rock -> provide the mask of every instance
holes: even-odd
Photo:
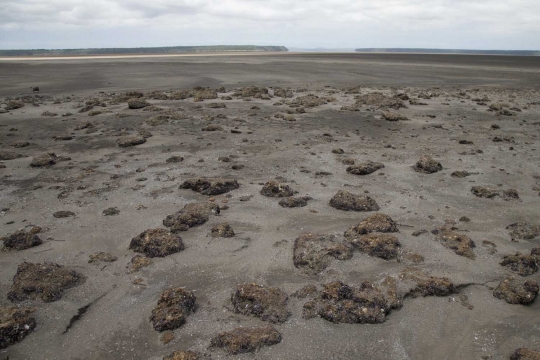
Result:
[[[473,186],[470,191],[477,197],[493,199],[496,197],[499,197],[506,201],[515,200],[519,200],[519,195],[516,190],[512,189],[503,190],[488,186]]]
[[[10,151],[0,150],[0,160],[3,161],[11,160],[23,157],[23,155],[15,152]]]
[[[8,145],[14,148],[23,148],[28,146],[31,144],[27,141],[25,141],[19,140],[21,141],[17,141],[10,143],[12,144]]]
[[[156,229],[150,229],[146,230],[131,240],[129,248],[130,249],[143,254],[150,258],[157,257],[164,257],[184,250],[184,245],[180,236],[171,234],[168,230],[158,228]]]
[[[461,256],[467,257],[471,259],[475,259],[475,255],[472,248],[475,248],[475,244],[467,235],[459,234],[452,230],[443,228],[437,232],[436,240],[440,242],[443,246],[452,250],[457,254]]]
[[[274,96],[275,96],[283,98],[292,98],[294,95],[292,91],[290,90],[285,89],[281,88],[275,88],[274,91]]]
[[[372,234],[362,235],[350,240],[350,244],[356,249],[371,256],[380,258],[386,260],[395,259],[398,255],[398,251],[401,245],[396,237],[386,234],[370,233]]]
[[[423,230],[419,230],[412,233],[412,236],[416,236],[415,237],[425,234],[429,233],[430,232],[424,229]]]
[[[447,296],[457,291],[452,281],[445,277],[438,277],[430,276],[414,268],[405,268],[400,275],[400,279],[405,283],[408,283],[410,287],[406,294],[411,297],[442,296]]]
[[[333,101],[335,101],[335,99],[323,97],[316,96],[316,95],[309,94],[304,96],[298,97],[291,102],[291,105],[297,106],[301,106],[305,108],[311,108],[326,104],[327,103]]]
[[[377,203],[371,197],[367,196],[360,195],[354,194],[344,190],[341,190],[330,200],[329,205],[334,208],[346,211],[377,211],[380,209]]]
[[[276,181],[271,180],[266,183],[260,191],[261,195],[268,197],[290,197],[294,195],[294,190],[287,185]]]
[[[372,173],[385,167],[384,164],[376,162],[368,161],[363,163],[354,165],[347,167],[346,171],[349,173],[356,175],[367,175]]]
[[[13,284],[7,296],[10,301],[15,302],[40,299],[44,302],[51,302],[59,300],[62,296],[64,290],[80,285],[84,279],[83,275],[71,270],[67,270],[63,266],[49,262],[41,263],[34,263],[24,262],[18,265],[17,272],[13,279]]]
[[[51,111],[46,111],[42,113],[41,116],[52,117],[58,116],[58,114],[57,113],[49,112]]]
[[[405,121],[409,120],[407,117],[397,113],[384,111],[382,114],[382,118],[388,121],[393,121],[391,122],[398,121]]]
[[[236,328],[231,331],[218,333],[218,335],[211,340],[211,347],[216,348],[221,348],[231,355],[254,352],[265,346],[269,346],[277,344],[281,342],[282,338],[281,334],[272,326],[265,327],[252,328],[242,327]]]
[[[540,226],[538,226],[523,222],[515,223],[507,226],[506,228],[508,231],[510,236],[514,239],[527,240],[531,240],[540,235]]]
[[[163,357],[163,360],[211,360],[211,357],[207,355],[192,351],[174,351],[174,352],[167,356]]]
[[[87,121],[85,122],[80,124],[75,127],[74,130],[79,131],[77,130],[89,129],[93,129],[94,127],[94,126],[91,122]]]
[[[220,208],[218,205],[211,202],[204,202],[200,203],[194,203],[188,204],[181,210],[175,214],[169,215],[163,220],[163,226],[170,227],[172,232],[187,231],[189,228],[201,225],[208,221],[212,214],[217,216],[220,212]]]
[[[118,215],[120,212],[120,210],[115,207],[111,207],[104,210],[103,209],[102,215],[105,216],[111,216]]]
[[[146,138],[140,135],[136,135],[134,136],[128,136],[119,138],[117,141],[119,147],[129,147],[138,145],[142,144],[146,142]]]
[[[111,262],[117,261],[115,260],[119,259],[115,256],[109,253],[101,252],[97,252],[90,255],[89,256],[88,264],[89,263]]]
[[[288,208],[304,207],[307,206],[308,201],[313,199],[312,198],[308,196],[303,196],[305,197],[291,197],[285,198],[279,201],[279,204],[281,207]]]
[[[469,222],[472,220],[466,216],[463,216],[459,218],[459,221],[462,222]]]
[[[332,153],[337,154],[344,154],[345,152],[344,150],[340,148],[335,148],[337,149],[333,149],[332,152]]]
[[[126,267],[126,273],[130,274],[138,271],[142,268],[148,266],[152,264],[152,260],[149,258],[145,256],[139,255],[135,255],[130,261]]]
[[[211,234],[212,237],[221,237],[228,238],[236,236],[231,226],[227,223],[222,223],[224,224],[219,224],[212,227]]]
[[[527,276],[536,273],[538,270],[538,258],[533,255],[527,255],[519,253],[514,254],[516,255],[505,255],[500,263],[500,265],[508,268],[512,271],[522,276]]]
[[[526,348],[519,348],[511,355],[510,360],[540,360],[540,350],[534,350]]]
[[[152,311],[150,318],[153,325],[154,330],[158,331],[173,330],[182,326],[186,321],[186,317],[196,311],[196,297],[193,292],[180,288],[170,288],[163,291],[158,300],[157,305]]]
[[[225,179],[217,178],[213,179],[207,178],[197,178],[193,179],[189,179],[185,181],[180,185],[180,189],[190,189],[199,193],[210,196],[223,194],[239,188],[240,187],[239,183],[235,180],[231,179]]]
[[[471,175],[469,172],[465,171],[455,171],[451,173],[451,177],[458,178],[464,178]]]
[[[145,100],[140,98],[133,98],[129,100],[128,101],[128,105],[129,109],[141,109],[152,105]]]
[[[345,232],[345,238],[351,240],[356,237],[374,232],[389,233],[399,232],[397,225],[388,215],[380,213],[376,213],[362,221]]]
[[[21,341],[29,334],[33,331],[36,326],[36,319],[34,315],[35,309],[36,308],[11,306],[0,306],[0,349],[4,349],[11,345]]]
[[[167,159],[166,158],[166,163],[178,163],[184,161],[184,158],[181,156],[172,156]]]
[[[37,246],[42,244],[43,242],[35,233],[29,232],[25,232],[24,230],[20,230],[5,237],[0,238],[1,241],[3,241],[4,248],[8,250],[22,250]]]
[[[207,108],[220,109],[225,108],[227,107],[225,103],[211,103],[206,106]]]
[[[201,129],[203,131],[221,131],[225,130],[221,126],[213,124],[209,124]]]
[[[316,298],[305,303],[303,307],[303,317],[309,319],[318,316],[328,321],[335,323],[368,323],[372,324],[383,323],[392,309],[396,309],[401,307],[401,302],[396,296],[396,284],[393,280],[377,286],[369,282],[363,282],[359,288],[354,288],[339,281],[328,283],[323,285],[323,289]]]
[[[253,283],[238,285],[236,289],[231,296],[231,301],[236,313],[258,317],[262,320],[274,323],[281,323],[286,321],[291,314],[287,308],[288,296],[278,288],[274,287],[267,287]]]
[[[400,98],[391,98],[386,96],[381,93],[377,92],[372,93],[358,96],[356,101],[356,105],[365,105],[374,106],[380,108],[391,108],[395,110],[402,108],[407,108],[407,107]]]
[[[207,100],[216,99],[218,98],[217,91],[213,89],[208,88],[196,87],[198,88],[194,88],[193,93],[194,101],[200,101]]]
[[[413,167],[413,169],[417,172],[429,174],[435,173],[442,170],[443,168],[441,164],[427,155],[422,155],[419,160]]]
[[[24,102],[23,102],[19,100],[9,100],[11,101],[7,101],[4,108],[9,111],[21,108],[25,106]]]
[[[39,167],[50,166],[56,164],[59,160],[55,153],[46,153],[32,159],[30,166],[33,167]]]
[[[333,259],[342,260],[347,260],[352,258],[352,248],[348,246],[342,241],[338,240],[335,235],[329,235],[310,233],[303,233],[295,240],[293,250],[293,262],[295,267],[303,269],[310,273],[319,273],[327,267]]]
[[[494,296],[505,301],[510,304],[517,304],[528,305],[532,303],[536,297],[539,291],[539,287],[537,281],[530,280],[523,282],[512,277],[508,277],[502,280],[493,293]]]
[[[75,213],[74,213],[70,211],[58,211],[54,213],[53,212],[53,217],[58,218],[64,218],[71,217],[75,217]]]

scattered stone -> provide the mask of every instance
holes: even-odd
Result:
[[[344,150],[340,148],[335,148],[337,149],[333,149],[332,152],[332,153],[337,154],[344,154],[345,152]]]
[[[272,326],[268,326],[266,327],[250,328],[244,327],[240,327],[227,332],[221,332],[211,340],[211,347],[217,348],[221,348],[231,355],[254,352],[265,346],[269,346],[277,344],[281,342],[282,338],[281,334]]]
[[[130,261],[126,267],[126,273],[130,274],[138,271],[142,268],[148,266],[152,264],[152,260],[149,258],[145,256],[139,255],[135,255]]]
[[[334,208],[346,211],[377,211],[380,209],[377,203],[371,197],[367,196],[360,195],[354,194],[344,190],[341,190],[330,200],[329,205]]]
[[[510,360],[540,360],[540,350],[534,350],[526,348],[519,348],[511,355]]]
[[[43,263],[34,263],[24,262],[18,265],[17,272],[13,279],[13,284],[7,296],[10,301],[15,302],[40,299],[44,302],[51,302],[59,300],[65,290],[81,284],[84,279],[83,275],[71,270],[67,270],[63,266],[53,263],[47,262]]]
[[[415,237],[429,233],[430,232],[424,229],[423,230],[419,230],[412,233],[412,236],[416,236]]]
[[[27,141],[25,141],[19,140],[21,141],[16,141],[11,143],[10,146],[14,148],[23,148],[28,146],[31,144]],[[0,157],[1,159],[1,154]]]
[[[279,204],[281,207],[288,208],[304,207],[307,206],[308,201],[313,199],[312,198],[308,196],[303,196],[305,197],[291,197],[285,198],[279,201]]]
[[[471,221],[470,218],[466,217],[468,216],[463,216],[461,217],[460,217],[459,221],[462,222],[469,222]]]
[[[198,192],[204,195],[218,195],[226,193],[239,188],[239,184],[236,180],[228,179],[214,178],[216,179],[204,178],[197,178],[193,179],[189,179],[185,181],[180,185],[180,189],[190,189],[194,191]]]
[[[293,250],[293,262],[295,267],[303,269],[308,272],[314,273],[318,273],[325,269],[330,263],[332,259],[345,260],[352,258],[352,249],[342,241],[338,240],[335,235],[329,235],[310,233],[303,233],[295,240]]]
[[[419,160],[413,167],[413,169],[417,172],[429,174],[435,173],[442,170],[443,168],[441,164],[427,155],[422,155]]]
[[[396,113],[392,112],[388,112],[386,111],[382,113],[382,118],[388,121],[393,121],[391,122],[398,121],[405,121],[409,120],[406,116]]]
[[[15,152],[10,151],[0,150],[0,160],[3,161],[11,160],[23,157],[23,155]]]
[[[103,252],[96,252],[96,253],[89,255],[89,258],[88,263],[112,262],[116,261],[118,259],[117,256],[115,256],[109,253]]]
[[[128,101],[128,105],[129,109],[141,109],[152,105],[145,100],[140,98],[134,98],[129,100]]]
[[[153,328],[157,331],[173,330],[182,326],[186,321],[186,317],[196,311],[196,297],[193,292],[180,288],[169,288],[164,291],[158,300],[157,305],[152,311],[150,319],[153,324]]]
[[[227,107],[225,103],[210,103],[205,107],[209,108],[218,109],[226,108]]]
[[[117,141],[119,147],[129,147],[138,145],[142,144],[146,142],[146,138],[140,135],[136,135],[134,136],[128,136],[119,138]]]
[[[538,271],[538,264],[539,260],[536,256],[532,255],[527,255],[519,253],[514,254],[516,255],[505,255],[500,263],[500,265],[508,268],[512,271],[522,276],[526,276],[534,274]]]
[[[42,244],[43,242],[35,233],[29,232],[25,232],[24,230],[20,230],[5,237],[0,238],[1,241],[3,241],[4,248],[8,250],[22,250],[37,246]]]
[[[365,105],[374,106],[380,108],[391,108],[395,110],[402,108],[407,108],[407,106],[403,103],[401,99],[397,98],[391,98],[386,96],[381,93],[377,92],[373,92],[373,93],[362,95],[358,97],[356,101],[356,105]]]
[[[85,122],[76,126],[74,129],[75,130],[91,129],[95,128],[94,127],[94,126],[91,122],[87,121],[88,122]]]
[[[21,341],[29,334],[33,331],[36,326],[36,319],[34,315],[35,308],[11,306],[0,306],[0,349],[4,349],[11,345]]]
[[[115,207],[111,207],[104,210],[103,209],[102,215],[105,216],[111,216],[118,215],[120,212],[120,210]]]
[[[190,228],[201,225],[208,221],[212,214],[217,216],[220,212],[220,208],[218,205],[211,202],[204,202],[200,203],[194,203],[188,204],[181,210],[175,214],[169,215],[163,220],[163,225],[171,228],[171,232],[186,231]]]
[[[23,102],[19,100],[11,100],[7,102],[4,108],[9,111],[21,108],[25,106],[24,102]]]
[[[493,187],[487,186],[472,186],[471,191],[475,196],[483,198],[494,199],[495,197],[499,197],[506,201],[515,200],[519,200],[519,195],[516,190],[512,189],[503,190],[497,189]]]
[[[222,131],[224,130],[223,127],[214,124],[210,124],[202,128],[202,131]]]
[[[268,197],[290,197],[294,195],[295,191],[287,185],[271,180],[266,183],[260,191],[261,195]]]
[[[212,227],[211,234],[212,237],[221,237],[228,238],[236,236],[231,226],[227,223],[222,223],[224,224],[219,224]]]
[[[531,240],[540,235],[540,226],[538,226],[523,222],[515,223],[508,226],[505,228],[509,231],[509,235],[514,239],[527,240]]]
[[[385,234],[370,233],[366,235],[361,235],[350,240],[350,244],[356,249],[371,256],[380,258],[386,260],[390,260],[396,258],[401,245],[397,238],[391,235]]]
[[[458,255],[467,257],[471,259],[475,259],[475,255],[472,248],[475,248],[475,244],[469,237],[465,235],[459,234],[452,230],[443,228],[438,231],[436,239],[445,247],[450,249],[454,251]]]
[[[465,171],[455,171],[451,173],[451,177],[458,178],[463,178],[467,177],[471,175],[469,172]]]
[[[41,116],[52,117],[58,116],[58,114],[57,113],[49,112],[51,111],[46,111],[42,113]]]
[[[355,164],[355,160],[351,158],[345,158],[347,159],[343,159],[342,162],[345,165],[353,165]]]
[[[385,167],[385,165],[381,163],[369,161],[363,163],[355,165],[350,166],[345,170],[349,173],[356,175],[367,175],[372,173]]]
[[[512,277],[508,277],[502,280],[493,293],[494,296],[505,301],[510,304],[517,304],[528,305],[532,303],[536,297],[539,291],[539,287],[537,281],[530,280],[523,282]]]
[[[397,225],[388,215],[380,213],[376,213],[362,221],[345,232],[345,238],[351,240],[359,236],[368,234],[373,232],[390,233],[399,232]]]
[[[53,217],[58,218],[64,218],[71,217],[75,217],[76,214],[74,212],[68,211],[58,211],[54,213],[53,212]]]
[[[258,317],[262,320],[274,323],[281,323],[286,321],[291,314],[287,308],[288,297],[281,289],[274,287],[267,287],[253,283],[238,285],[236,289],[231,296],[231,300],[236,313]]]
[[[178,163],[184,161],[184,158],[181,156],[180,156],[174,155],[176,156],[172,156],[167,159],[166,158],[166,163]]]
[[[156,257],[164,257],[184,250],[184,245],[180,236],[171,234],[168,230],[158,228],[156,229],[150,229],[146,230],[131,240],[129,248],[137,252],[142,253],[151,258]]]

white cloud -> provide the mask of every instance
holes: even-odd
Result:
[[[421,46],[440,47],[490,47],[508,48],[519,47],[540,48],[540,16],[540,1],[533,0],[307,0],[87,0],[0,0],[0,47],[28,47],[30,43],[41,41],[45,47],[64,38],[79,38],[80,46],[130,46],[140,40],[143,47],[152,45],[151,36],[155,37],[155,45],[184,45],[226,43],[267,43],[297,46],[315,46],[356,47],[364,46],[399,47]],[[88,33],[106,33],[112,35],[88,39]],[[103,45],[93,44],[99,38]],[[123,34],[119,39],[114,34]]]

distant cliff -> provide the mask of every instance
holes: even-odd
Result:
[[[289,50],[283,46],[267,46],[245,45],[220,45],[218,46],[186,46],[164,47],[117,48],[99,48],[77,49],[42,49],[20,50],[0,50],[0,56],[77,56],[100,55],[130,55],[153,54],[167,54],[190,53],[221,52],[285,52]]]
[[[453,49],[437,49],[415,48],[360,48],[355,50],[356,52],[375,53],[415,53],[438,54],[456,54],[499,55],[509,55],[532,56],[540,56],[540,50],[475,50]]]

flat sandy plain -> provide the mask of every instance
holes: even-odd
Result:
[[[0,103],[22,96],[25,106],[0,114],[0,150],[19,153],[22,157],[1,162],[0,177],[0,237],[39,225],[42,244],[33,248],[0,252],[0,306],[13,305],[7,298],[19,263],[54,262],[85,276],[83,284],[65,290],[58,301],[24,300],[18,305],[35,307],[36,329],[21,341],[0,351],[0,359],[145,359],[158,360],[178,349],[209,354],[215,359],[508,359],[518,347],[540,349],[540,299],[529,305],[511,304],[492,295],[495,287],[509,275],[520,281],[540,281],[539,272],[523,277],[500,264],[504,256],[518,253],[527,254],[540,245],[540,237],[514,240],[506,226],[516,223],[540,224],[540,57],[384,54],[296,54],[125,58],[24,61],[0,61]],[[311,299],[290,296],[305,285],[318,286],[339,280],[357,289],[365,280],[376,284],[388,276],[398,279],[405,269],[413,267],[430,276],[449,278],[456,290],[444,296],[404,296],[402,308],[392,310],[380,324],[333,323],[320,317],[303,318],[303,305]],[[398,225],[399,232],[393,233],[401,245],[396,258],[386,260],[355,250],[349,260],[332,259],[319,274],[293,265],[294,240],[302,233],[332,234],[341,240],[345,231],[376,212],[343,211],[329,206],[330,199],[340,190],[371,197]],[[213,337],[222,331],[270,324],[257,317],[234,312],[230,295],[243,282],[278,288],[290,295],[286,306],[292,315],[283,323],[271,324],[283,335],[280,343],[249,354],[228,355],[221,349],[208,348]],[[125,267],[136,253],[129,249],[131,239],[147,229],[164,228],[162,220],[190,203],[211,201],[228,208],[201,225],[179,233],[185,246],[183,251],[152,260],[152,264],[128,275]],[[162,291],[172,286],[194,291],[198,307],[174,333],[175,338],[165,345],[148,319]],[[222,195],[208,196],[178,186],[186,179],[200,177],[236,179],[240,187]],[[282,208],[278,199],[260,195],[262,184],[275,179],[311,199],[305,207]],[[456,254],[431,232],[444,226],[473,240],[474,259]],[[198,86],[219,89],[218,98],[195,102],[193,97],[171,101],[171,94]],[[516,189],[520,199],[480,198],[471,192],[472,186],[488,186],[498,190]],[[386,167],[368,175],[352,175],[343,160],[382,162]],[[375,91],[394,101],[399,94],[406,108],[388,109],[378,103],[362,105],[362,99]],[[412,167],[422,155],[431,155],[444,169],[432,174],[417,173]],[[48,167],[30,167],[31,159],[50,152],[71,158]],[[141,91],[152,107],[128,109],[126,91]],[[231,238],[209,237],[212,226],[228,221],[236,234]],[[316,106],[302,105],[306,113],[298,113],[294,100],[312,93],[324,101]],[[142,133],[147,142],[133,147],[118,147],[117,139]],[[101,250],[118,257],[111,263],[88,263],[89,256]],[[269,101],[242,89],[254,85],[268,89]],[[409,120],[389,121],[382,118],[383,111],[401,114]],[[85,313],[65,331],[78,310],[90,304]],[[116,216],[103,216],[102,211],[113,206],[120,211]],[[278,88],[290,90],[288,99],[273,95]],[[470,177],[457,178],[450,175],[457,170],[469,171]],[[55,218],[56,211],[72,211],[75,216]],[[219,125],[220,131],[200,131],[208,125]],[[15,141],[28,141],[27,147],[11,148]],[[166,162],[172,156],[183,157],[183,162]],[[225,103],[225,108],[208,108],[208,104]],[[79,112],[87,104],[95,104],[92,110]],[[75,131],[88,121],[93,126]],[[30,87],[40,87],[36,95]]]

